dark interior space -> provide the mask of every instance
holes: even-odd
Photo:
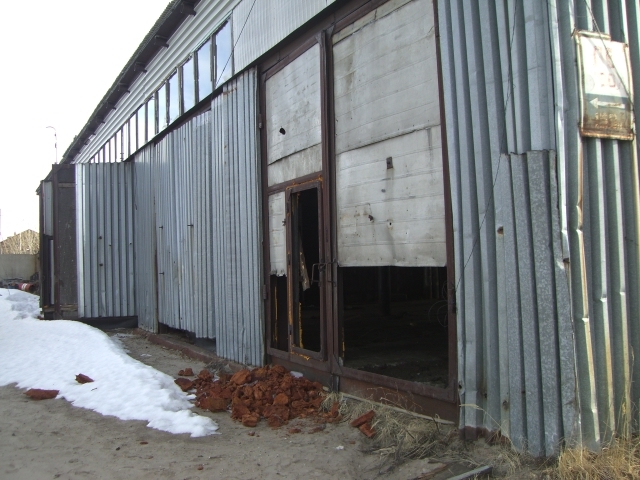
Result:
[[[287,299],[288,295],[287,288],[287,276],[281,276],[271,275],[270,280],[271,298],[271,347],[283,351],[288,351],[288,322]]]
[[[319,284],[320,243],[318,191],[317,187],[293,193],[291,197],[292,221],[291,229],[292,247],[292,269],[294,284],[293,300],[294,310],[293,314],[294,322],[293,340],[295,346],[319,353],[321,346],[321,294]]]
[[[343,360],[346,367],[446,389],[448,381],[448,350],[449,346],[447,316],[448,308],[446,267],[385,267],[339,267],[342,296],[341,321],[343,332]]]

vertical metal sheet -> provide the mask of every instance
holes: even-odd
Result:
[[[262,296],[262,264],[261,189],[258,132],[256,123],[258,86],[255,68],[225,85],[223,94],[215,98],[212,103],[213,193],[213,222],[214,270],[216,280],[214,284],[214,309],[216,313],[216,343],[218,355],[239,362],[252,365],[262,365],[264,361],[264,330]]]
[[[132,249],[133,237],[133,165],[129,163],[97,163],[95,164],[78,164],[76,168],[77,241],[78,301],[79,316],[85,318],[108,318],[136,316],[133,255]]]
[[[233,9],[234,69],[234,73],[239,72],[248,66],[252,62],[275,46],[290,34],[310,20],[328,6],[337,0],[243,0]]]
[[[211,120],[211,112],[206,112],[194,118],[169,134],[155,146],[149,146],[135,157],[136,245],[136,262],[140,270],[137,280],[139,303],[139,324],[149,331],[157,331],[158,323],[193,333],[199,338],[215,338],[215,326],[213,296],[212,213]]]
[[[138,315],[138,324],[140,328],[154,333],[158,332],[157,261],[155,198],[155,193],[153,169],[155,150],[154,145],[149,145],[135,156],[134,166],[134,186],[135,246],[135,275],[136,304]]]
[[[538,454],[553,454],[563,438],[596,449],[604,437],[620,428],[618,416],[640,400],[640,365],[633,351],[640,349],[640,307],[638,295],[640,271],[637,142],[580,138],[578,130],[578,87],[572,31],[576,28],[610,33],[614,40],[630,43],[635,88],[640,88],[639,9],[637,2],[606,0],[597,2],[484,0],[470,6],[463,1],[438,1],[448,149],[451,178],[458,317],[461,402],[460,426],[502,431],[517,447]],[[630,417],[637,429],[637,410]]]

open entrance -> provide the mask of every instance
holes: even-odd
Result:
[[[323,318],[324,291],[323,280],[326,267],[322,256],[321,199],[320,182],[312,182],[287,189],[285,196],[286,206],[286,215],[282,221],[283,233],[275,236],[286,238],[286,268],[279,270],[275,269],[270,278],[271,302],[271,347],[283,351],[294,351],[314,357],[321,357],[323,352],[324,325]]]
[[[448,309],[446,267],[400,267],[384,266],[380,267],[361,267],[341,268],[342,293],[343,359],[345,367],[442,388],[447,388],[449,372],[447,313]]]
[[[291,210],[291,243],[293,299],[293,321],[292,344],[297,347],[315,352],[320,352],[321,346],[321,294],[319,280],[319,276],[325,265],[320,263],[319,240],[319,215],[318,188],[313,188],[293,193],[290,198]]]

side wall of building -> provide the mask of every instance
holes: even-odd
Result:
[[[479,429],[503,432],[520,448],[528,448],[533,454],[553,454],[563,437],[595,449],[613,431],[620,431],[619,416],[623,411],[636,418],[630,407],[638,402],[639,366],[633,351],[638,351],[640,314],[637,302],[639,261],[637,142],[580,137],[578,77],[573,29],[608,32],[614,41],[629,43],[636,89],[640,77],[638,3],[619,0],[531,2],[509,1],[438,1],[448,153],[450,165],[455,239],[461,406],[460,425],[473,435]]]

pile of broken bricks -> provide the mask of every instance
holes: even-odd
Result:
[[[230,410],[232,418],[241,422],[245,427],[255,427],[262,418],[266,419],[269,427],[278,428],[295,418],[312,418],[320,422],[334,423],[341,420],[339,413],[339,403],[335,402],[329,412],[323,412],[321,407],[325,394],[322,384],[304,378],[295,376],[281,366],[266,366],[252,370],[244,369],[232,375],[221,373],[217,379],[207,370],[202,370],[193,381],[185,377],[194,375],[191,369],[186,369],[179,372],[183,377],[174,380],[185,392],[194,389],[196,397],[195,406],[214,412]]]

